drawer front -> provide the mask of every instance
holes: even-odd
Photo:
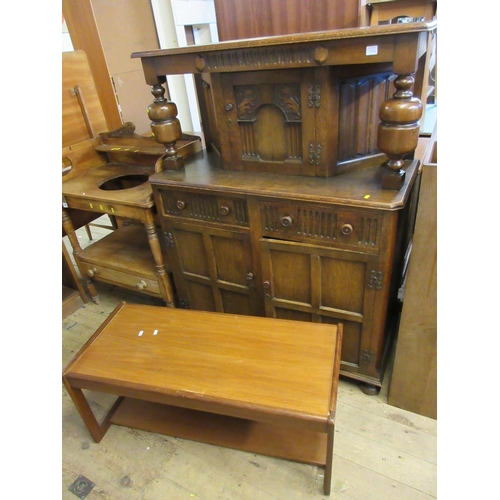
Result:
[[[81,262],[81,268],[85,277],[91,276],[95,281],[101,281],[131,288],[142,292],[160,296],[160,288],[157,280],[153,280],[150,276],[146,277],[136,275],[123,272],[97,265],[83,262]]]
[[[382,220],[382,216],[368,211],[360,211],[334,207],[322,207],[315,205],[267,202],[261,201],[260,206],[261,224],[263,236],[300,241],[313,241],[342,247],[367,251],[379,251]]]
[[[129,206],[117,204],[113,204],[92,200],[87,200],[79,198],[66,197],[66,202],[69,208],[77,209],[99,213],[104,213],[115,216],[129,218],[140,218],[144,210]]]
[[[173,216],[219,223],[248,227],[249,225],[246,199],[221,195],[215,195],[194,193],[176,190],[170,190],[158,189],[158,193],[161,201],[160,205],[165,216]]]

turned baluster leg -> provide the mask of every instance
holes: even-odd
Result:
[[[178,170],[184,166],[183,158],[177,154],[176,141],[180,140],[182,136],[181,126],[179,121],[176,117],[178,112],[175,103],[169,101],[164,97],[165,91],[164,87],[160,84],[155,84],[152,89],[152,93],[154,97],[154,101],[148,108],[148,115],[151,121],[151,128],[156,141],[166,146],[166,151],[164,155],[159,158],[155,166],[155,171],[158,172],[164,170]]]
[[[419,121],[422,115],[422,104],[420,100],[414,97],[411,90],[414,80],[413,75],[399,75],[394,82],[396,90],[392,98],[385,101],[380,108],[379,117],[381,121],[378,128],[378,148],[390,158],[386,163],[387,171],[382,178],[382,188],[398,190],[403,186],[405,178],[404,163],[403,156],[413,152],[418,144],[419,132]]]
[[[84,275],[80,266],[79,259],[80,255],[84,252],[80,245],[70,217],[66,210],[63,207],[62,212],[62,224],[63,228],[66,233],[71,244],[73,249],[73,254],[82,275]],[[93,273],[90,270],[91,275],[86,275],[86,284],[89,291],[92,299],[95,304],[100,304],[99,296],[92,280]]]
[[[160,244],[154,222],[147,223],[144,223],[146,230],[150,247],[152,252],[156,267],[156,272],[161,294],[163,299],[168,307],[175,307],[173,287],[169,276],[166,271]]]

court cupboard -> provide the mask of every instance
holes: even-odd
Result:
[[[429,41],[438,24],[432,21],[347,29],[223,42],[216,44],[134,53],[132,57],[141,59],[147,84],[151,86],[154,99],[148,110],[156,140],[166,147],[150,178],[176,291],[176,305],[183,308],[261,316],[344,325],[341,373],[364,383],[367,391],[376,392],[381,385],[392,333],[396,326],[396,299],[415,206],[416,181],[419,162],[412,157],[417,144],[422,107],[421,97],[425,86],[424,70]],[[165,98],[166,74],[194,74],[207,149],[183,160],[175,145],[182,137],[175,104]]]

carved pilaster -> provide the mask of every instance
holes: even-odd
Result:
[[[168,170],[178,170],[184,166],[183,158],[177,155],[176,142],[181,139],[182,133],[179,120],[176,118],[178,113],[176,105],[172,101],[168,102],[164,96],[165,90],[161,84],[153,85],[152,92],[155,101],[148,107],[148,115],[151,121],[151,128],[156,141],[166,146],[166,151],[164,155],[159,158],[155,166],[155,171]]]
[[[412,153],[418,144],[419,130],[419,120],[422,115],[422,102],[413,96],[411,89],[415,79],[410,75],[399,75],[394,82],[396,90],[392,98],[385,101],[380,108],[379,117],[381,121],[378,127],[377,145],[380,150],[389,157],[386,166],[389,171],[383,175],[382,188],[398,190],[404,185],[405,172],[401,169],[404,165],[403,155]]]

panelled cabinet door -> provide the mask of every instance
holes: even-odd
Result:
[[[222,153],[224,168],[258,172],[271,172],[296,175],[327,176],[327,170],[335,165],[336,159],[330,150],[333,140],[328,141],[323,136],[321,143],[317,140],[318,123],[321,119],[321,113],[332,115],[331,111],[332,91],[328,85],[325,71],[309,70],[290,70],[229,73],[220,75],[223,99],[221,114],[221,137],[227,137],[227,141]],[[325,104],[320,108],[322,97]]]
[[[263,315],[262,300],[255,287],[255,274],[249,232],[209,227],[193,223],[169,220],[163,221],[167,242],[167,251],[172,263],[174,278],[180,307],[200,310],[252,315]]]
[[[370,351],[372,326],[372,317],[376,288],[371,286],[370,277],[377,264],[376,256],[363,253],[269,239],[262,239],[261,244],[265,306],[267,316],[276,318],[337,324],[342,321],[344,328],[342,355],[342,369],[347,372],[364,374],[368,376],[375,376],[375,366],[365,354]]]

